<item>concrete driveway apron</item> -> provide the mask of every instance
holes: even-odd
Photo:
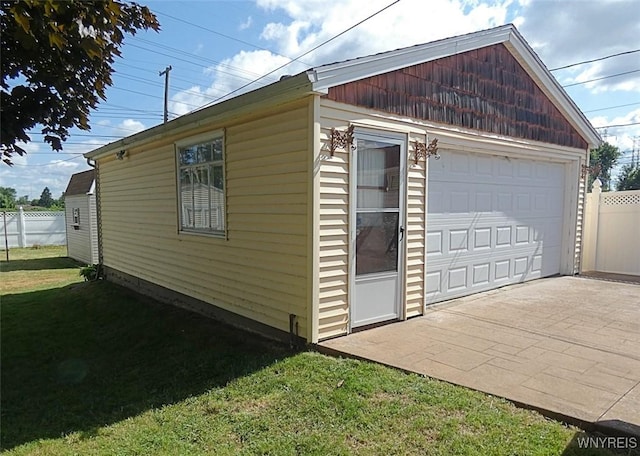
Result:
[[[640,285],[573,277],[554,277],[511,286],[455,300],[427,309],[424,316],[355,333],[319,343],[321,350],[374,361],[486,392],[538,410],[545,414],[588,427],[613,428],[640,436]]]

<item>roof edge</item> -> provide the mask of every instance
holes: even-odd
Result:
[[[422,63],[477,49],[495,44],[503,43],[509,40],[512,32],[515,28],[511,23],[498,27],[430,42],[335,63],[320,66],[313,69],[314,77],[313,89],[317,91],[325,91],[329,88],[375,75],[397,70],[405,67]]]
[[[275,102],[282,103],[294,100],[312,91],[311,74],[307,71],[285,78],[271,84],[240,95],[202,109],[186,114],[166,123],[160,124],[140,132],[112,142],[84,154],[85,158],[95,160],[122,149],[140,145],[163,136],[170,135],[193,128],[194,124],[200,126],[218,121],[221,116],[239,115],[246,111],[250,112],[263,105],[268,105]]]
[[[586,117],[549,71],[541,60],[512,23],[485,30],[443,39],[427,43],[349,60],[320,66],[311,70],[314,91],[326,94],[329,88],[388,72],[489,46],[503,44],[523,66],[526,72],[541,84],[541,89],[591,147],[596,147],[603,141]]]

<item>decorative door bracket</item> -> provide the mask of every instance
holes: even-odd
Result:
[[[335,128],[331,128],[329,139],[329,147],[330,157],[334,156],[336,149],[340,148],[347,150],[353,146],[354,129],[354,125],[350,124],[346,131],[340,131]]]
[[[600,173],[601,169],[601,165],[599,163],[588,166],[586,164],[582,164],[581,167],[581,179],[585,179],[588,174],[591,174],[597,177]]]
[[[414,157],[414,166],[417,166],[419,162],[422,158],[428,158],[432,156],[437,160],[440,159],[440,155],[438,153],[438,140],[439,139],[435,138],[428,143],[422,143],[418,141],[412,141]]]

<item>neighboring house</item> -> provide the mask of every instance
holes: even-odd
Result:
[[[419,316],[432,303],[535,278],[577,272],[585,169],[589,150],[601,141],[596,131],[511,24],[480,32],[317,67],[86,153],[96,162],[101,216],[102,256],[107,278],[168,301],[273,335],[289,332],[311,342],[346,334],[371,324]],[[424,156],[437,151],[440,158]]]
[[[95,170],[90,170],[72,175],[64,194],[68,256],[85,264],[95,264],[99,263],[98,250],[98,235],[96,209],[95,182]]]

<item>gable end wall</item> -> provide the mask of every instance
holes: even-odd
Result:
[[[490,46],[413,66],[334,87],[329,89],[327,98],[334,101],[387,112],[403,116],[512,137],[538,141],[585,150],[588,146],[585,140],[547,97],[503,44]]]

